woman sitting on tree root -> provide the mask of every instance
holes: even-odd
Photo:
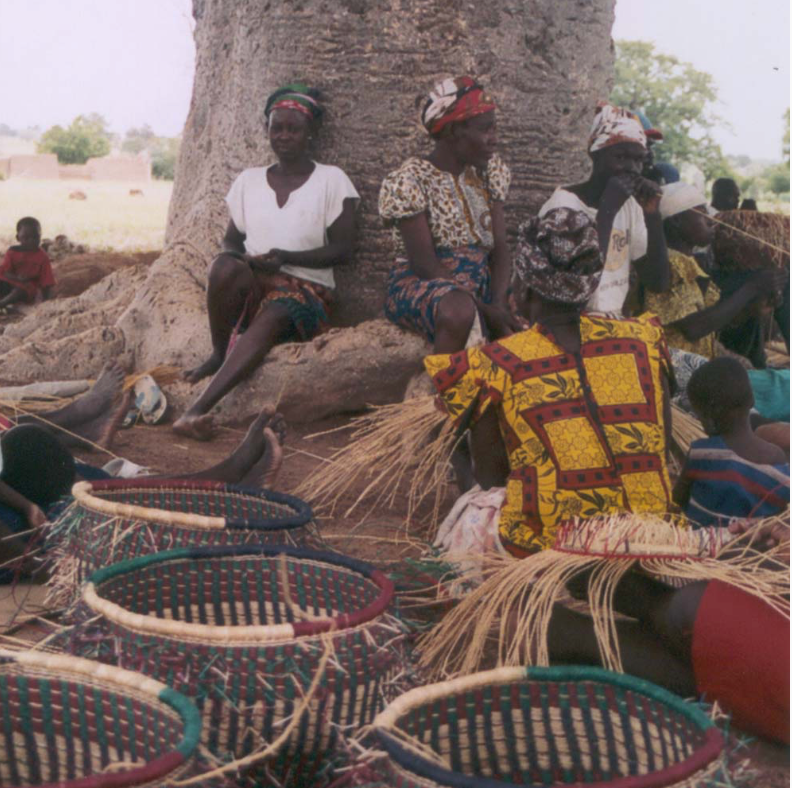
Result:
[[[184,375],[191,384],[213,375],[209,385],[172,427],[177,433],[199,440],[211,440],[214,425],[208,411],[257,367],[275,344],[294,339],[309,340],[326,326],[334,283],[333,266],[349,261],[354,244],[354,212],[359,196],[349,178],[338,167],[316,163],[310,156],[311,141],[318,130],[323,113],[316,91],[301,84],[290,84],[274,92],[267,100],[265,114],[270,144],[278,160],[273,166],[247,169],[237,177],[226,198],[230,216],[221,252],[209,269],[207,302],[213,354],[202,364]]]
[[[398,258],[390,274],[385,309],[386,317],[401,327],[415,331],[434,343],[435,353],[456,352],[464,348],[478,311],[494,339],[518,328],[509,311],[506,298],[511,270],[503,206],[511,180],[509,169],[495,152],[497,143],[495,105],[485,89],[468,76],[438,82],[426,102],[420,119],[436,145],[427,158],[411,157],[385,178],[380,192],[379,211],[386,225],[392,227]]]

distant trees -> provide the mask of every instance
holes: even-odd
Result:
[[[44,153],[55,153],[60,164],[84,164],[89,158],[105,156],[111,151],[111,136],[105,119],[97,113],[77,116],[67,129],[57,125],[50,128],[42,135],[38,145],[38,151]]]
[[[730,168],[720,147],[710,134],[711,129],[723,122],[714,109],[717,98],[717,90],[712,76],[673,56],[658,52],[652,43],[641,41],[617,41],[616,46],[615,75],[611,101],[618,105],[645,113],[655,127],[662,131],[665,141],[654,148],[656,159],[679,164],[689,162],[696,164],[708,179],[730,174]]]
[[[143,151],[148,151],[151,159],[152,173],[155,178],[166,180],[173,180],[181,139],[177,137],[158,137],[147,123],[138,128],[132,128],[128,130],[121,147],[122,151],[137,154]]]

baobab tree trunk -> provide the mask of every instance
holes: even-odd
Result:
[[[323,89],[328,112],[315,157],[344,168],[363,196],[358,214],[359,240],[354,261],[337,271],[338,295],[334,321],[341,326],[382,315],[385,274],[392,261],[390,241],[377,215],[377,196],[382,177],[408,156],[428,151],[428,140],[420,127],[415,102],[438,78],[466,73],[475,75],[489,87],[499,107],[500,151],[514,173],[507,214],[511,232],[542,203],[555,186],[586,175],[585,138],[595,102],[608,95],[612,70],[611,28],[616,0],[251,0],[194,0],[197,57],[193,96],[185,130],[168,222],[166,249],[116,325],[138,369],[161,363],[192,364],[210,350],[204,305],[206,266],[218,249],[227,219],[224,197],[235,175],[245,168],[270,162],[271,156],[264,131],[263,110],[267,94],[283,83],[299,79]],[[256,375],[267,374],[268,364]]]

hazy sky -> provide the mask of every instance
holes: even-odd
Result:
[[[175,135],[181,130],[189,107],[194,59],[190,0],[0,0],[0,120],[15,128],[38,125],[45,129],[56,123],[67,124],[78,114],[95,111],[105,116],[116,133],[147,122],[159,135]],[[779,159],[783,114],[790,102],[789,49],[790,13],[788,0],[617,0],[615,38],[652,40],[661,51],[673,54],[714,75],[721,100],[720,113],[730,122],[734,133],[719,129],[718,138],[727,153]]]

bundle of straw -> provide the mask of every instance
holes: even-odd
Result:
[[[672,404],[672,437],[675,444],[683,455],[687,455],[691,445],[694,441],[707,437],[700,421],[694,416],[688,413],[680,407]]]
[[[158,386],[162,387],[180,380],[182,375],[182,370],[178,367],[171,365],[159,365],[148,370],[126,376],[123,386],[124,391],[131,390],[139,380],[146,376],[150,376],[154,379]]]
[[[790,269],[790,217],[780,214],[736,210],[719,213],[713,220],[716,224],[716,229],[713,250],[717,264],[720,268],[728,270],[751,270],[761,268],[776,267]]]
[[[655,577],[685,580],[719,580],[760,598],[789,619],[789,539],[764,553],[755,549],[750,540],[754,530],[727,545],[730,535],[723,529],[689,530],[652,515],[618,514],[611,517],[574,522],[560,529],[554,547],[522,560],[494,555],[485,562],[485,581],[444,618],[420,643],[423,664],[436,674],[470,673],[480,669],[492,631],[498,631],[497,665],[549,664],[548,632],[554,605],[560,600],[569,580],[589,572],[588,585],[589,605],[604,667],[623,672],[616,631],[613,601],[617,584],[632,569],[638,566]],[[781,522],[788,526],[788,514],[766,520],[757,527],[768,528]],[[783,571],[776,562],[768,568],[767,559],[785,560]]]
[[[343,512],[343,516],[349,517],[365,503],[368,507],[365,514],[381,506],[389,508],[395,504],[403,480],[409,481],[407,522],[412,522],[421,504],[434,494],[431,524],[436,525],[442,500],[448,483],[448,463],[458,439],[451,424],[437,408],[434,396],[424,395],[395,404],[377,407],[352,421],[352,434],[348,444],[334,453],[318,478],[307,479],[296,491],[297,495],[309,499],[315,509],[333,514],[344,496],[362,479],[367,482],[365,488]],[[310,437],[329,434],[325,432]]]

